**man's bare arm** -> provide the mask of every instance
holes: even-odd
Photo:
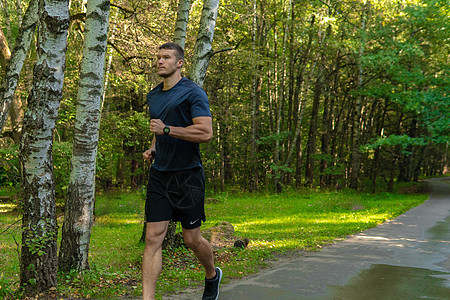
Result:
[[[180,127],[170,126],[170,131],[169,136],[191,142],[196,143],[207,143],[211,140],[213,135],[212,124],[212,117],[197,117],[192,119],[194,124],[186,127]],[[163,130],[165,125],[161,120],[157,119],[152,119],[150,122],[150,130],[154,133],[158,135],[162,135],[164,134]]]

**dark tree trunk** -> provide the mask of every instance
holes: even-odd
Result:
[[[314,172],[315,160],[314,156],[316,152],[316,141],[318,124],[318,114],[320,103],[320,98],[322,91],[323,80],[320,75],[316,82],[313,100],[313,106],[311,115],[310,126],[307,145],[306,148],[306,166],[305,173],[306,185],[312,186],[314,182]]]

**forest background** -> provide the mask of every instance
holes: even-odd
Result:
[[[214,124],[214,140],[202,147],[208,190],[212,193],[235,190],[280,192],[284,189],[304,187],[377,191],[392,190],[395,182],[417,181],[421,175],[433,176],[446,172],[449,134],[449,6],[446,0],[364,1],[220,1],[208,71],[203,86],[209,97]],[[141,155],[151,141],[145,97],[148,91],[160,81],[154,68],[157,46],[173,39],[178,1],[112,1],[111,7],[101,110],[100,131],[96,169],[96,190],[139,189],[146,183],[146,167]],[[69,185],[70,165],[78,99],[86,16],[86,7],[80,0],[70,2],[70,18],[63,90],[53,135],[53,173],[55,178],[57,202],[64,203]],[[14,188],[20,186],[22,175],[19,151],[25,114],[32,98],[33,68],[37,58],[37,47],[31,46],[21,72],[0,143],[0,186]],[[24,10],[29,4],[19,1],[2,0],[1,64],[3,74],[8,64],[8,56],[21,27]],[[186,37],[186,75],[190,71],[203,3],[194,0],[191,4]]]
[[[209,189],[223,192],[227,187],[254,191],[262,188],[280,191],[284,186],[343,187],[379,189],[391,188],[394,180],[405,181],[417,180],[420,174],[433,175],[444,172],[447,164],[449,127],[449,36],[448,1],[347,1],[343,2],[301,1],[255,1],[221,1],[219,9],[213,45],[215,53],[210,62],[204,88],[208,94],[214,121],[214,141],[202,148]],[[141,155],[151,140],[146,109],[146,93],[160,81],[153,67],[157,46],[172,39],[178,2],[173,1],[118,1],[112,2],[105,81],[105,86],[96,174],[97,189],[136,188],[145,184],[145,165]],[[84,23],[82,2],[73,1],[70,8],[71,15],[63,96],[55,129],[54,162],[58,198],[63,199],[68,183],[68,173],[75,116]],[[11,106],[8,122],[1,139],[0,184],[16,186],[21,180],[17,151],[20,140],[23,116],[31,84],[36,49],[32,46],[20,77],[19,86]],[[4,38],[12,46],[21,21],[21,12],[26,3],[3,1],[3,24]],[[202,6],[201,1],[193,1],[191,7],[186,43],[186,70],[188,74]]]

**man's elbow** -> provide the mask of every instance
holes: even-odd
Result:
[[[210,133],[206,133],[203,137],[201,143],[209,143],[212,139],[213,135],[212,132]]]

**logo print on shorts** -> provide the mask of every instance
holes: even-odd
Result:
[[[183,171],[178,173],[169,179],[166,184],[167,188],[168,198],[173,206],[179,209],[188,209],[195,206],[199,201],[203,199],[203,190],[196,186],[191,184],[192,181],[196,182],[191,172],[187,172]]]

